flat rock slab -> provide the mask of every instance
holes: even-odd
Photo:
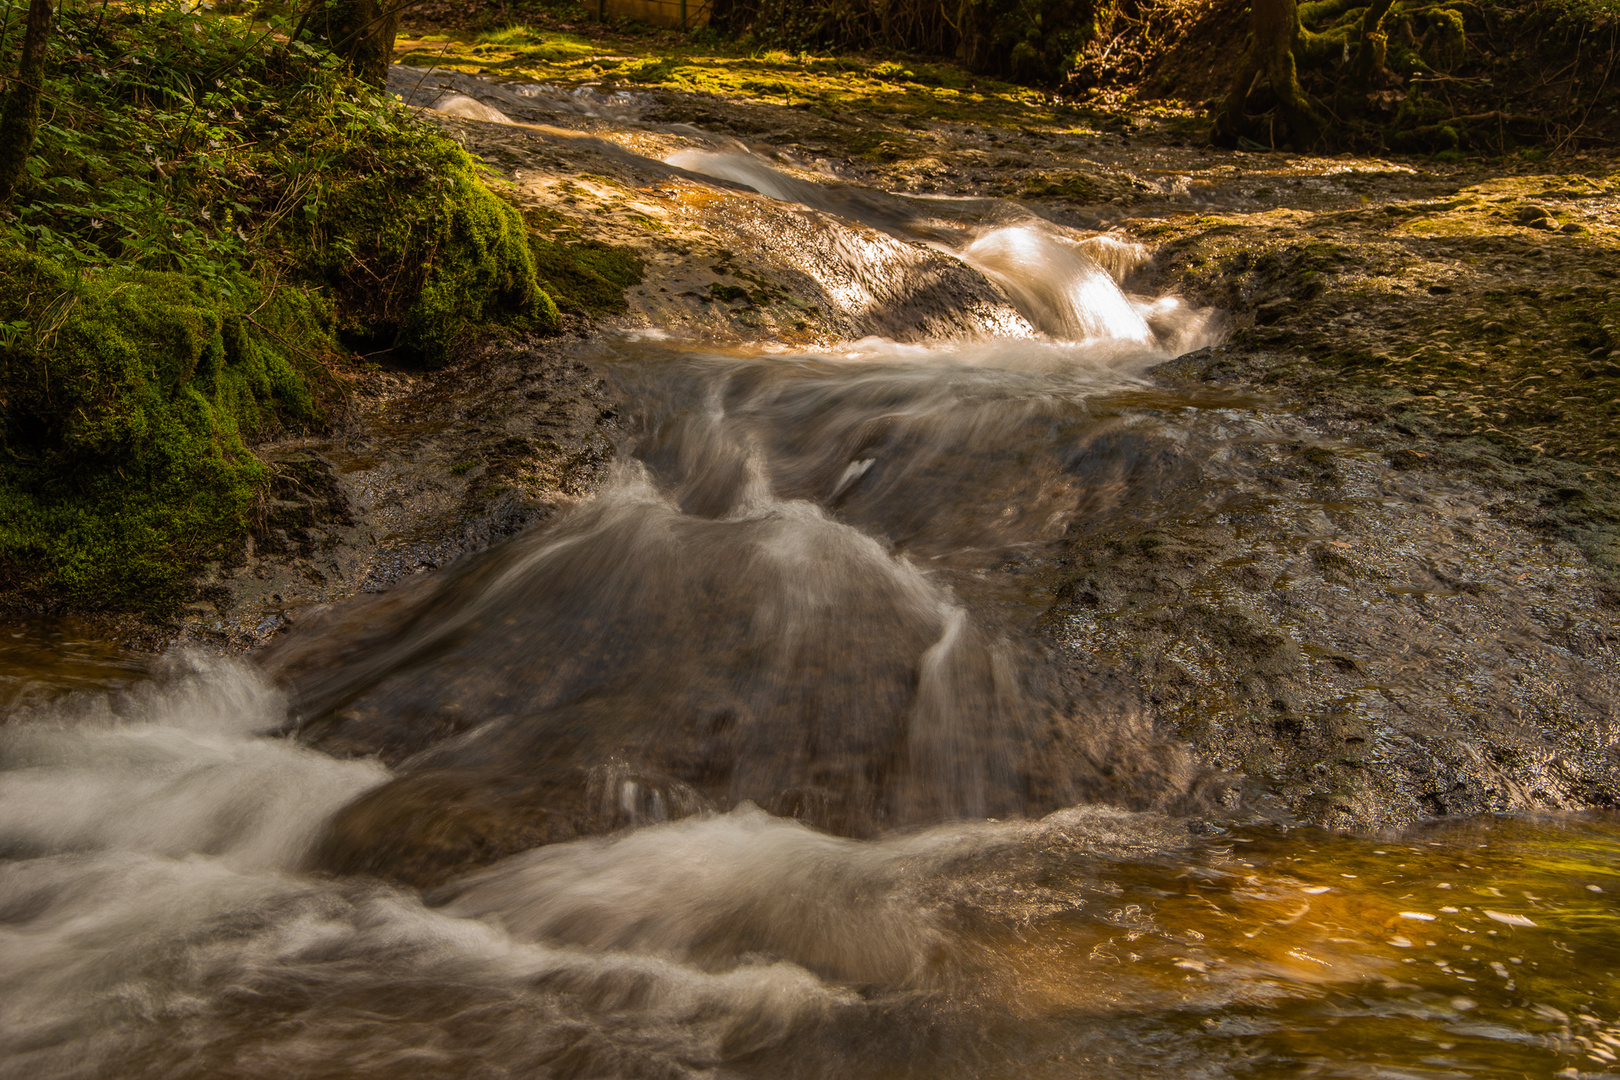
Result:
[[[1233,312],[1238,340],[1160,371],[1162,391],[1117,403],[1139,457],[1165,466],[1131,471],[1094,452],[1055,489],[986,471],[992,498],[933,489],[936,502],[1016,505],[1060,528],[1020,547],[967,513],[946,545],[933,514],[857,483],[834,498],[822,491],[844,464],[806,466],[804,486],[780,491],[821,505],[826,538],[850,522],[927,556],[954,599],[906,605],[889,555],[855,558],[832,573],[851,590],[822,629],[775,681],[748,682],[759,593],[740,570],[772,526],[704,536],[701,521],[673,528],[658,561],[631,556],[643,534],[606,523],[614,496],[524,535],[484,560],[355,606],[315,613],[266,660],[300,695],[308,738],[338,753],[380,754],[402,773],[338,821],[322,858],[425,882],[528,845],[747,800],[856,835],[943,814],[1033,812],[1084,796],[1205,811],[1227,797],[1174,744],[1245,780],[1250,807],[1330,825],[1381,828],[1445,814],[1612,805],[1620,792],[1613,619],[1607,580],[1565,535],[1536,526],[1516,500],[1539,485],[1419,428],[1402,429],[1348,389],[1296,379],[1300,354],[1264,351],[1267,342],[1318,351],[1345,335],[1357,350],[1423,344],[1406,319],[1470,293],[1469,274],[1508,275],[1541,250],[1503,210],[1502,238],[1422,239],[1447,260],[1426,278],[1407,233],[1450,229],[1444,202],[1479,176],[1379,162],[1208,155],[1194,148],[1098,146],[931,124],[925,154],[822,168],[788,112],[766,176],[715,165],[738,144],[679,122],[696,97],[520,94],[461,76],[421,87],[425,105],[467,97],[516,124],[462,106],[429,116],[509,178],[517,202],[572,236],[634,248],[649,268],[617,326],[631,335],[809,347],[874,334],[926,343],[974,332],[1031,333],[1000,292],[940,249],[1011,211],[985,194],[1002,176],[1021,177],[1042,217],[1082,225],[1122,220],[1169,245],[1133,279],[1144,292],[1174,281]],[[968,611],[964,700],[1003,718],[993,754],[960,741],[930,763],[912,747],[919,679],[958,602]],[[540,552],[571,529],[598,530],[590,558],[616,561],[619,602],[584,597],[581,574],[550,566]],[[917,795],[930,767],[974,757],[981,800],[929,806]],[[651,386],[620,371],[598,399],[590,439],[635,442],[615,410]],[[398,487],[377,489],[402,522],[422,522],[418,550],[453,532],[447,516]],[[704,100],[703,124],[735,133],[777,115],[764,105]],[[1002,639],[1035,677],[997,688],[995,650]],[[1383,254],[1361,274],[1333,262],[1363,236]],[[583,492],[602,482],[605,450],[554,488]],[[955,203],[920,200],[944,171],[964,187]],[[1583,203],[1585,228],[1605,230],[1606,187]],[[391,581],[481,545],[482,538],[415,563]],[[466,416],[459,389],[446,380],[443,417]],[[450,491],[453,452],[422,490]],[[1242,260],[1230,237],[1254,238],[1267,259]],[[487,422],[522,435],[491,395]],[[1601,277],[1596,249],[1580,248],[1577,269]],[[806,733],[842,714],[814,747]],[[1500,352],[1520,343],[1485,327]],[[1093,192],[1093,203],[1038,192]],[[406,461],[405,438],[382,457]]]

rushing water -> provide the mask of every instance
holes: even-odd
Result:
[[[1203,314],[1119,289],[1139,250],[1024,221],[932,239],[999,284],[1025,323],[1020,333],[920,346],[869,340],[823,356],[762,355],[625,342],[599,360],[629,408],[626,460],[608,487],[558,522],[403,589],[308,619],[260,665],[177,654],[157,662],[23,626],[0,639],[8,718],[0,732],[0,1062],[4,1077],[342,1076],[1407,1077],[1606,1075],[1620,1050],[1620,823],[1609,817],[1470,820],[1369,840],[1222,815],[1223,783],[1098,686],[1074,684],[1023,634],[1032,606],[1016,567],[1052,544],[1188,497],[1189,463],[1212,453],[1145,380],[1147,368],[1208,338]],[[825,193],[735,155],[682,161],[780,198],[901,227],[890,207]]]
[[[1083,806],[1024,823],[962,822],[863,842],[832,837],[749,807],[523,853],[425,894],[367,879],[312,875],[301,869],[322,823],[341,802],[388,777],[375,761],[344,761],[256,732],[280,723],[285,699],[248,668],[198,661],[113,697],[78,697],[14,719],[3,731],[0,837],[9,860],[0,876],[0,1071],[9,1076],[684,1076],[1145,1076],[1549,1076],[1567,1067],[1602,1076],[1620,1038],[1618,824],[1610,819],[1478,820],[1377,840],[1257,828],[1198,838],[1174,819]]]

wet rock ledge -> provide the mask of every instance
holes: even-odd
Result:
[[[578,337],[556,339],[506,338],[487,343],[443,370],[430,373],[373,372],[362,379],[343,426],[330,434],[290,439],[255,448],[275,474],[262,516],[237,560],[212,566],[200,584],[199,599],[181,613],[178,630],[184,640],[232,650],[260,646],[314,606],[384,590],[490,545],[550,516],[591,492],[611,460],[618,409],[589,367],[574,356]]]
[[[1163,439],[1185,482],[1139,493],[1142,514],[1078,522],[1056,547],[981,569],[1026,599],[1007,618],[1050,654],[1080,694],[1097,693],[1234,778],[1237,787],[1209,786],[1212,821],[1240,790],[1242,811],[1350,828],[1384,828],[1438,816],[1615,805],[1620,799],[1620,731],[1614,718],[1620,633],[1605,552],[1610,491],[1600,412],[1517,408],[1526,378],[1608,380],[1608,260],[1617,222],[1612,163],[1585,159],[1586,179],[1547,203],[1581,230],[1551,233],[1535,220],[1490,216],[1550,182],[1533,178],[1486,183],[1470,164],[1420,170],[1387,162],[1231,155],[1146,142],[1129,148],[1000,134],[1008,148],[1087,176],[1130,180],[1028,195],[1039,216],[1086,228],[1118,223],[1162,246],[1134,283],[1221,305],[1234,320],[1231,341],[1158,369],[1162,397],[1132,406],[1142,415],[1193,412],[1191,435]],[[189,634],[240,647],[266,641],[304,606],[390,586],[544,519],[600,481],[618,431],[617,409],[575,339],[497,344],[434,377],[378,375],[349,432],[265,449],[282,479],[247,563],[219,569],[189,623]],[[872,333],[921,339],[952,333],[959,310],[1002,303],[937,267],[938,291],[843,303],[816,258],[842,245],[918,260],[927,282],[931,256],[897,243],[881,223],[899,202],[883,198],[849,213],[783,210],[740,185],[692,176],[658,158],[725,145],[705,132],[554,109],[520,127],[465,115],[437,120],[502,172],[532,222],[562,235],[636,250],[649,267],[613,332],[676,331],[728,343],[767,339],[804,347]],[[609,828],[621,818],[581,774],[558,775],[552,787],[570,811],[535,813],[520,843]],[[1508,286],[1521,267],[1568,269],[1572,280],[1546,293],[1572,313],[1549,335],[1524,336],[1535,299]],[[929,159],[948,172],[980,151],[963,125],[925,125]],[[966,186],[955,223],[998,220],[991,173],[955,170]],[[499,795],[457,775],[433,780],[477,822]],[[786,174],[813,182],[815,161],[800,148],[759,146]],[[881,170],[893,190],[919,181],[904,159]],[[1458,389],[1476,376],[1497,398],[1498,410]],[[434,865],[461,864],[475,827]],[[726,102],[704,102],[705,118],[730,116]],[[1566,347],[1591,369],[1559,363]]]

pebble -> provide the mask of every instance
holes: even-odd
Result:
[[[1512,926],[1534,927],[1537,925],[1530,919],[1520,915],[1495,911],[1488,909],[1482,909],[1482,913],[1487,917],[1495,921]]]

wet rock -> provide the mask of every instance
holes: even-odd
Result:
[[[197,585],[207,596],[211,618],[183,612],[174,633],[211,645],[242,647],[263,644],[275,627],[302,620],[301,609],[390,585],[488,546],[589,492],[614,453],[610,437],[618,417],[596,376],[572,353],[573,343],[513,340],[488,346],[438,373],[373,372],[355,388],[342,426],[323,435],[262,444],[254,450],[270,469],[270,488],[252,523],[249,544],[234,558],[214,567]]]
[[[332,612],[295,630],[263,658],[268,669],[289,682],[302,717],[299,737],[338,754],[378,754],[402,774],[340,814],[320,852],[321,865],[427,881],[526,845],[748,802],[847,836],[958,817],[1023,815],[1094,800],[1154,807],[1191,799],[1201,770],[1117,701],[1068,702],[1028,679],[1028,666],[951,604],[949,596],[845,526],[814,518],[691,519],[632,491],[602,496],[550,530],[533,531],[438,578]]]
[[[1545,230],[1554,230],[1559,227],[1556,219],[1549,210],[1544,207],[1532,204],[1521,207],[1516,213],[1513,220],[1516,224],[1529,228]]]
[[[1376,827],[1446,814],[1612,805],[1620,796],[1620,735],[1605,704],[1620,690],[1620,655],[1607,642],[1620,628],[1601,602],[1602,583],[1570,545],[1550,545],[1491,514],[1491,490],[1437,471],[1437,455],[1396,444],[1377,457],[1352,440],[1336,444],[1332,486],[1321,484],[1317,468],[1289,473],[1285,464],[1333,447],[1297,418],[1255,415],[1245,422],[1231,416],[1218,427],[1234,448],[1205,462],[1206,480],[1233,493],[1199,511],[1186,507],[1150,527],[1081,537],[1071,572],[1085,583],[1089,602],[1062,601],[1051,626],[1080,663],[1117,664],[1140,680],[1144,700],[1160,724],[1188,738],[1212,761],[1259,784],[1250,797],[1310,820],[1348,827]],[[1245,496],[1262,476],[1268,480],[1265,501]],[[1597,639],[1571,639],[1570,627],[1592,629]]]
[[[506,772],[466,768],[419,768],[368,793],[342,809],[331,821],[310,858],[312,867],[334,873],[381,875],[422,889],[439,884],[461,873],[529,849],[642,824],[678,819],[710,807],[688,787],[666,779],[650,777],[613,762],[591,770],[530,762],[524,769]]]
[[[1206,799],[1207,771],[1156,731],[1122,686],[1056,669],[999,608],[1010,582],[979,584],[986,551],[1017,551],[1076,516],[1098,525],[1157,505],[1151,488],[1187,477],[1173,450],[1103,408],[1030,394],[1052,377],[947,366],[922,372],[913,364],[814,365],[651,352],[642,364],[622,358],[614,375],[631,419],[629,450],[642,465],[572,512],[440,574],[310,616],[261,658],[291,688],[302,738],[335,754],[378,755],[401,775],[337,817],[322,863],[427,881],[528,843],[747,803],[854,837],[958,817],[1027,816],[1085,801],[1139,807],[1198,806]],[[1211,611],[1229,638],[1271,647],[1281,668],[1297,663],[1285,640]],[[1012,584],[1036,565],[1011,561]],[[904,558],[878,536],[905,542]]]
[[[1257,325],[1270,325],[1287,317],[1298,306],[1291,300],[1285,298],[1271,301],[1257,306],[1254,310],[1254,320]]]

